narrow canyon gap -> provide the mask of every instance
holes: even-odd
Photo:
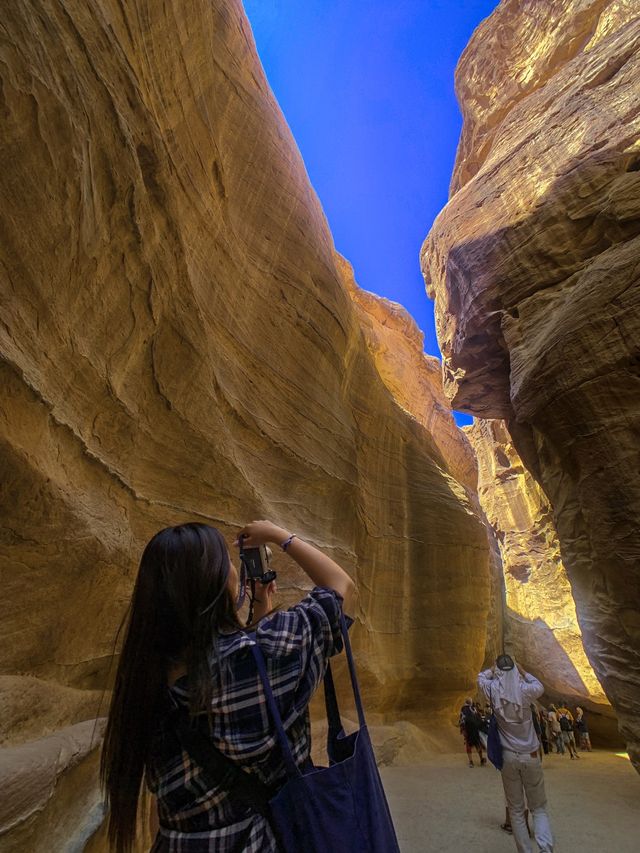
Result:
[[[211,521],[232,541],[236,528],[252,517],[273,517],[332,554],[356,578],[360,593],[353,634],[363,688],[382,760],[393,762],[425,748],[424,727],[446,742],[460,700],[473,686],[477,671],[497,650],[502,629],[503,562],[511,559],[516,581],[526,570],[500,540],[504,500],[491,482],[504,462],[495,447],[507,445],[510,478],[523,463],[538,482],[517,480],[532,511],[509,520],[520,543],[554,510],[549,545],[562,551],[563,628],[552,623],[549,649],[563,649],[540,675],[611,719],[611,712],[581,649],[569,581],[585,637],[620,593],[612,576],[590,601],[580,599],[580,574],[559,495],[575,504],[575,490],[553,491],[553,479],[570,480],[544,431],[516,416],[490,327],[470,343],[485,346],[499,389],[476,414],[509,419],[504,433],[458,431],[447,405],[438,360],[424,355],[421,334],[403,308],[360,290],[347,261],[336,254],[329,229],[293,140],[264,76],[240,2],[217,0],[40,3],[33,0],[7,9],[0,70],[3,141],[0,158],[2,292],[0,418],[3,531],[0,550],[4,590],[0,687],[2,750],[0,825],[11,850],[47,851],[69,845],[95,853],[105,849],[96,772],[98,729],[92,723],[113,673],[115,634],[124,615],[142,545],[159,528],[191,519]],[[426,264],[438,264],[440,316],[451,271],[467,268],[446,243],[446,218],[469,191],[465,186],[456,194],[432,236]],[[591,663],[629,732],[634,732],[626,696],[606,666],[608,647],[586,646]],[[296,600],[306,580],[283,556],[279,563],[283,604]],[[446,390],[449,397],[459,377],[443,320]],[[470,124],[467,116],[460,158],[471,161]],[[513,607],[524,595],[510,578]],[[625,630],[634,628],[632,593]],[[529,389],[529,401],[555,410]]]
[[[435,299],[438,334],[444,358],[445,390],[452,405],[483,418],[504,419],[510,443],[548,499],[587,654],[597,676],[613,706],[636,768],[640,769],[640,283],[638,260],[640,249],[640,7],[625,0],[565,0],[545,2],[506,0],[476,31],[457,68],[456,86],[465,120],[451,186],[451,198],[422,247],[422,261],[428,292]]]

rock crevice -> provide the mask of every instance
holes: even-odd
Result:
[[[506,1],[476,31],[458,66],[457,85],[465,119],[449,204],[441,213],[423,247],[422,262],[429,293],[435,297],[438,332],[444,356],[445,390],[453,405],[483,418],[504,418],[515,449],[550,502],[562,559],[572,591],[587,657],[614,708],[634,762],[640,767],[640,577],[638,573],[640,488],[640,374],[638,370],[640,331],[640,284],[638,266],[640,212],[635,171],[639,148],[640,9],[624,0],[519,3]]]

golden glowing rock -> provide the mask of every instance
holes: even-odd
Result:
[[[358,319],[378,373],[396,403],[425,429],[424,442],[434,459],[438,460],[443,471],[452,474],[451,488],[459,493],[462,501],[466,497],[460,490],[460,484],[465,486],[469,495],[475,496],[477,485],[477,465],[474,452],[464,433],[458,429],[442,387],[442,368],[440,360],[424,353],[424,336],[409,313],[400,305],[359,288],[355,282],[351,265],[338,255],[343,280],[358,310]]]
[[[478,494],[481,507],[498,540],[504,579],[505,614],[504,619],[504,646],[526,669],[538,676],[545,686],[545,696],[552,701],[567,700],[572,707],[578,704],[590,711],[589,722],[594,742],[600,745],[616,741],[615,722],[610,705],[585,653],[571,589],[561,557],[559,543],[548,499],[523,464],[502,421],[475,419],[473,426],[463,428],[476,452],[478,463]]]
[[[396,402],[425,429],[422,440],[443,471],[450,474],[449,487],[478,517],[484,519],[484,513],[478,501],[478,468],[475,453],[463,431],[457,428],[442,386],[442,366],[439,360],[424,353],[424,336],[404,307],[359,288],[355,283],[351,266],[340,257],[343,278],[348,290],[359,309],[359,320],[369,350],[375,361],[377,371]],[[486,529],[489,558],[489,611],[486,616],[486,632],[484,665],[490,665],[500,651],[503,626],[502,591],[503,587],[502,564],[495,537],[490,529]],[[474,635],[478,627],[478,617],[474,613],[471,617]],[[479,581],[473,577],[469,580],[473,586]],[[484,579],[480,584],[484,596]],[[468,693],[471,688],[467,685],[464,692]]]
[[[354,637],[366,703],[375,721],[443,721],[474,679],[486,646],[489,583],[487,537],[464,485],[474,477],[472,458],[445,411],[417,416],[390,381],[373,341],[373,319],[349,293],[324,216],[296,148],[262,73],[240,2],[200,0],[44,4],[26,1],[3,9],[1,193],[2,299],[0,383],[3,535],[0,546],[5,608],[0,630],[4,699],[14,721],[24,717],[23,689],[31,691],[33,716],[17,726],[14,747],[27,755],[21,798],[15,798],[14,773],[3,776],[0,798],[11,804],[9,843],[34,852],[51,850],[51,815],[56,813],[69,847],[82,845],[99,806],[89,725],[112,670],[116,631],[125,611],[141,546],[159,527],[193,519],[213,522],[232,540],[239,526],[253,517],[271,517],[324,548],[352,572],[361,590]],[[412,404],[437,407],[436,370],[413,339],[422,397]],[[307,581],[282,557],[277,561],[284,604],[296,599]],[[82,781],[82,809],[54,792],[72,794],[75,777]],[[50,757],[62,742],[66,758],[60,765]],[[33,775],[44,768],[51,785],[42,787]],[[86,849],[101,850],[102,834]]]
[[[588,658],[616,713],[633,759],[640,768],[640,446],[640,279],[637,260],[640,248],[640,9],[635,2],[505,2],[478,28],[459,64],[456,83],[465,120],[452,185],[452,198],[435,223],[421,254],[428,291],[436,300],[438,334],[445,359],[445,390],[454,407],[488,418],[504,418],[521,459],[548,496]]]

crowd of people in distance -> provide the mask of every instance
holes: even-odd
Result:
[[[588,726],[584,711],[580,706],[575,706],[575,715],[569,710],[567,701],[563,700],[558,707],[552,703],[546,708],[537,703],[531,703],[532,720],[541,745],[540,750],[541,755],[553,753],[564,755],[568,752],[572,760],[579,759],[578,751],[591,752],[592,748]],[[473,750],[477,752],[480,766],[486,765],[486,739],[491,711],[491,707],[468,697],[461,708],[458,725],[463,738],[469,767],[474,767]]]
[[[540,729],[540,737],[545,755],[552,751],[552,746],[556,747],[556,753],[564,755],[567,750],[572,759],[579,759],[578,750],[591,752],[592,748],[587,722],[582,708],[578,706],[575,709],[575,718],[568,708],[566,702],[562,702],[561,706],[550,705],[548,709],[541,708],[537,710]]]
[[[543,684],[509,655],[502,653],[491,668],[479,673],[478,685],[484,700],[476,702],[469,696],[461,708],[458,722],[464,741],[469,767],[474,767],[473,750],[477,752],[481,766],[486,765],[485,750],[489,759],[501,772],[506,808],[505,821],[500,828],[513,834],[518,853],[532,853],[529,818],[533,817],[533,833],[540,851],[553,853],[554,841],[548,813],[542,766],[543,755],[554,751],[562,756],[568,751],[572,760],[579,758],[578,749],[592,751],[591,742],[583,708],[575,707],[575,717],[565,700],[545,708],[538,702],[544,691]]]

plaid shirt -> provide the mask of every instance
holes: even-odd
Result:
[[[151,853],[277,853],[278,849],[272,832],[264,817],[236,802],[221,788],[207,786],[201,770],[182,749],[168,713],[156,732],[147,769],[147,786],[157,797],[161,828]],[[325,673],[328,658],[343,649],[340,628],[341,599],[333,590],[315,588],[300,604],[262,620],[256,631],[257,641],[265,657],[270,682],[298,767],[309,761],[311,743],[308,704]],[[262,686],[250,648],[254,641],[242,631],[219,638],[219,650],[222,690],[213,700],[212,741],[219,750],[271,786],[284,782],[286,775],[275,732],[270,721]],[[186,679],[181,677],[168,692],[168,711],[188,702]]]

